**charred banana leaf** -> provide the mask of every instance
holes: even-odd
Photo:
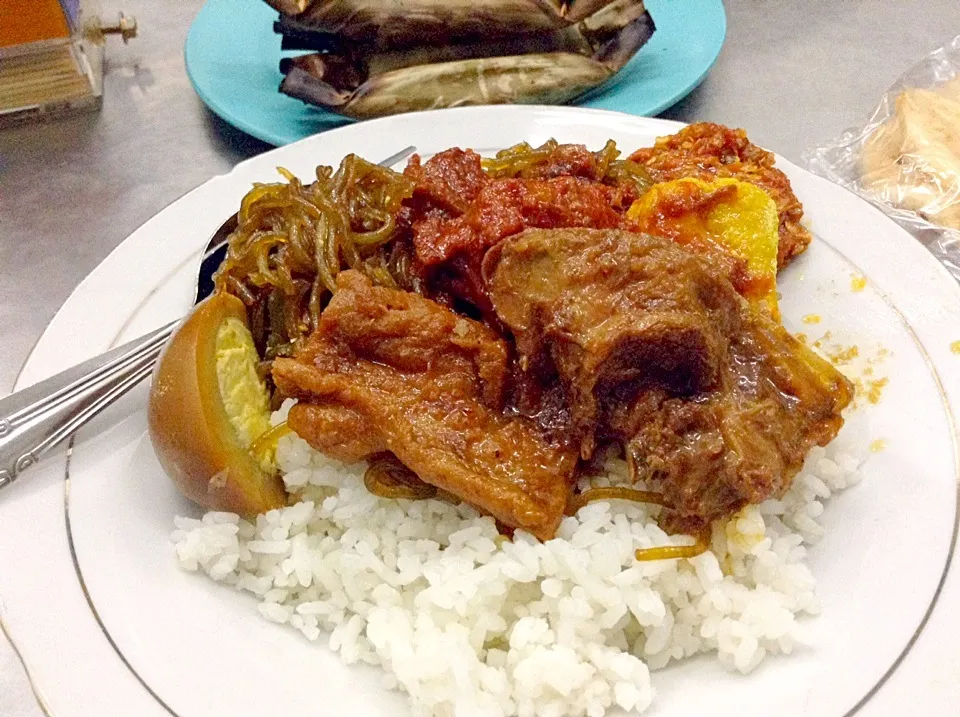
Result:
[[[570,0],[565,2],[566,8],[562,11],[565,18],[568,22],[576,23],[596,13],[613,2],[613,0]]]
[[[535,103],[564,103],[605,82],[626,64],[651,36],[655,27],[641,0],[615,0],[576,25],[545,33],[491,39],[481,43],[466,43],[444,46],[423,46],[400,51],[323,53],[285,59],[280,66],[285,78],[279,89],[285,94],[359,120],[411,111],[480,104]]]
[[[549,53],[543,54],[487,58],[425,65],[388,72],[364,83],[354,92],[339,91],[298,67],[291,69],[280,88],[285,93],[357,119],[365,119],[411,111],[471,105],[517,103],[562,103],[588,90],[610,77],[611,71],[607,66],[584,56],[568,53]]]
[[[423,0],[265,0],[284,16],[294,19],[302,25],[380,50],[476,41],[493,38],[555,31],[573,25],[617,0]]]

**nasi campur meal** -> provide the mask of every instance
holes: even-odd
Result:
[[[559,103],[571,100],[613,78],[651,37],[656,27],[642,0],[488,0],[479,3],[460,0],[266,0],[281,13],[274,29],[283,36],[281,49],[310,51],[281,61],[281,93],[346,116],[361,119],[412,111],[481,104],[528,103]]]
[[[698,123],[623,158],[612,141],[598,151],[551,141],[537,148],[522,143],[487,159],[455,147],[424,161],[415,155],[401,174],[350,154],[336,170],[321,166],[310,183],[285,173],[283,182],[257,185],[244,197],[213,296],[198,306],[171,341],[158,368],[150,400],[150,433],[160,461],[182,493],[211,511],[202,520],[180,519],[175,540],[182,565],[259,595],[262,615],[328,641],[347,660],[381,664],[421,714],[455,714],[467,704],[482,714],[599,714],[612,705],[639,712],[651,702],[648,669],[709,649],[730,667],[748,672],[768,653],[790,652],[798,638],[796,615],[817,610],[801,543],[816,536],[821,500],[853,478],[859,462],[832,446],[853,393],[849,380],[780,325],[776,275],[810,244],[800,204],[772,155],[750,143],[742,131]]]

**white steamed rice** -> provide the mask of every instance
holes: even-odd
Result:
[[[633,558],[636,548],[689,542],[689,538],[670,538],[655,524],[656,507],[618,501],[592,503],[564,520],[555,539],[542,543],[519,530],[511,543],[499,537],[493,520],[466,506],[434,501],[401,501],[376,498],[363,487],[361,467],[347,466],[320,455],[295,435],[282,438],[276,454],[288,488],[300,497],[298,504],[262,515],[254,525],[231,514],[209,512],[201,519],[177,518],[173,539],[181,566],[257,596],[261,616],[300,631],[310,641],[323,641],[348,663],[364,662],[384,667],[387,685],[409,693],[414,714],[433,717],[601,715],[614,704],[635,715],[647,709],[654,695],[650,671],[699,653],[712,653],[729,669],[747,674],[769,654],[788,654],[804,643],[802,616],[819,612],[813,576],[805,563],[807,547],[823,534],[818,519],[830,494],[855,483],[867,445],[862,414],[853,414],[838,438],[826,449],[814,448],[785,498],[747,508],[712,535],[712,550],[696,558],[639,563]],[[608,462],[609,481],[622,480],[627,466],[620,460]],[[287,404],[272,419],[279,423],[289,408]]]

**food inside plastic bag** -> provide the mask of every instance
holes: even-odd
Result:
[[[949,44],[934,51],[903,75],[882,99],[873,116],[863,127],[849,130],[826,145],[807,153],[806,160],[811,170],[848,188],[881,208],[918,237],[960,280],[960,39],[960,35]]]
[[[895,114],[865,140],[862,159],[862,185],[884,201],[919,213],[934,222],[951,228],[960,229],[960,118],[960,76],[935,90],[906,89],[895,99]]]

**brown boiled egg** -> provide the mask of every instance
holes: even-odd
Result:
[[[271,458],[254,449],[256,441],[270,431],[269,393],[257,370],[259,360],[247,322],[246,308],[241,300],[227,293],[217,293],[197,305],[168,342],[155,370],[148,406],[149,433],[157,456],[165,471],[184,495],[205,508],[253,516],[287,504],[287,494]]]

